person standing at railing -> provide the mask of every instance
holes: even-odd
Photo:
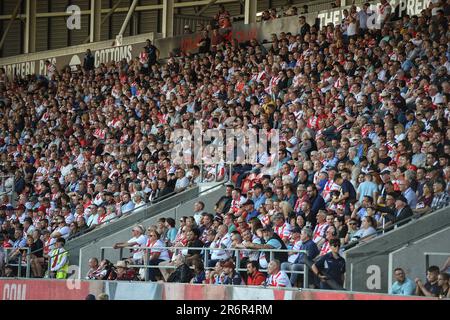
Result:
[[[132,232],[133,237],[131,239],[126,242],[116,243],[112,248],[117,249],[127,247],[134,247],[137,249],[132,249],[133,254],[132,258],[133,264],[142,264],[143,260],[143,254],[144,254],[142,249],[138,248],[146,245],[147,239],[145,235],[144,234],[144,228],[140,225],[133,227]]]
[[[68,271],[69,263],[69,253],[65,250],[64,246],[66,241],[61,237],[56,240],[55,245],[55,249],[51,250],[49,254],[50,261],[49,265],[50,271],[49,269],[49,274],[50,278],[62,279],[66,279]]]
[[[336,290],[343,289],[344,282],[346,269],[346,263],[344,258],[340,256],[339,251],[340,247],[340,243],[339,239],[332,239],[330,242],[331,250],[332,251],[323,256],[313,264],[311,268],[313,272],[320,280],[320,289],[332,289]]]
[[[89,71],[94,69],[95,65],[95,59],[93,55],[92,54],[90,49],[87,49],[83,60],[83,68],[85,71]]]

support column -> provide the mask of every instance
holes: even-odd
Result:
[[[89,41],[92,42],[97,42],[101,40],[101,0],[91,0],[91,4],[90,23],[90,36]]]
[[[25,34],[24,53],[32,53],[36,51],[36,0],[26,0],[26,21]]]
[[[257,6],[257,0],[245,0],[244,17],[244,23],[247,24],[256,22]]]
[[[163,0],[162,21],[162,33],[164,38],[167,37],[172,37],[174,34],[174,23],[173,19],[174,13],[174,0]]]

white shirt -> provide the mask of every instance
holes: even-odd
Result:
[[[288,257],[288,262],[293,263],[295,263],[296,260],[299,255],[299,253],[295,253],[297,254],[293,254]],[[294,245],[292,249],[293,250],[300,250],[301,244],[302,246],[302,241],[300,240],[298,240]]]
[[[285,272],[280,270],[279,272],[274,275],[270,275],[266,281],[267,286],[280,287],[291,287],[291,283],[289,279],[289,278]]]
[[[132,243],[136,242],[138,244],[136,245],[132,246],[138,248],[146,245],[147,241],[147,239],[145,235],[141,235],[138,237],[134,237],[129,240],[128,243]],[[141,260],[143,257],[143,250],[133,250],[133,260]]]
[[[168,251],[165,249],[151,249],[149,252],[149,254],[160,252],[160,254],[158,258],[159,259],[166,261],[170,261],[170,257]],[[163,242],[159,239],[152,245],[147,243],[147,246],[150,247],[163,247],[165,246]]]
[[[181,189],[182,189],[186,188],[189,184],[189,179],[187,177],[177,178],[175,185],[175,191],[177,192]]]
[[[227,233],[227,234],[217,241],[213,241],[210,246],[210,248],[229,248],[231,245],[231,238],[229,233]],[[222,250],[211,250],[211,259],[214,260],[222,260],[227,259],[230,255],[228,251]]]

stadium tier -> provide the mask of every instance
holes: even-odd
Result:
[[[450,195],[450,89],[449,4],[447,0],[360,3],[349,5],[317,1],[308,8],[303,2],[281,9],[264,8],[256,15],[256,1],[245,0],[244,22],[232,18],[224,1],[208,4],[217,11],[192,31],[189,24],[176,36],[165,17],[162,32],[121,37],[130,17],[128,13],[117,39],[0,59],[0,276],[0,291],[5,299],[83,299],[88,293],[114,299],[292,299],[387,299],[449,298]],[[55,288],[38,295],[45,286]]]

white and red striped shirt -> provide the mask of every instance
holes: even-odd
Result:
[[[280,270],[277,274],[273,275],[270,275],[266,281],[267,286],[280,287],[291,287],[291,283],[289,279],[289,278],[285,272]]]
[[[322,256],[328,253],[329,252],[331,252],[331,249],[329,241],[327,240],[322,246],[322,247],[320,251],[320,256]]]
[[[103,129],[99,128],[94,131],[94,136],[99,139],[105,139],[106,134],[106,130],[101,130]]]
[[[328,226],[328,225],[325,221],[324,223],[316,225],[314,230],[313,241],[316,243],[320,241],[320,239],[325,237],[325,231]]]
[[[148,53],[146,52],[141,52],[139,55],[139,62],[143,64],[146,64],[148,60]]]
[[[288,223],[284,223],[284,224],[280,226],[276,226],[274,227],[274,231],[281,239],[285,238],[289,238],[290,234],[291,234],[290,230],[290,226]]]
[[[322,192],[322,196],[326,202],[329,200],[329,196],[331,192],[331,191],[338,190],[340,189],[339,185],[337,185],[334,181],[329,179],[326,183]]]

